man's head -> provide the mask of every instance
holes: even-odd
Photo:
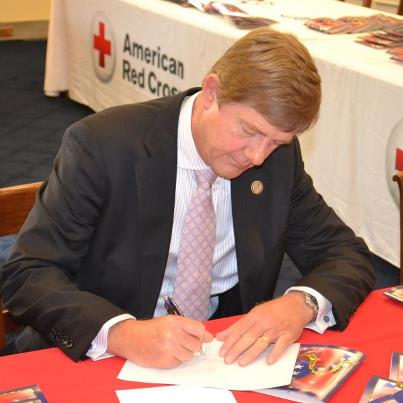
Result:
[[[260,28],[254,30],[234,43],[214,65],[208,74],[217,74],[220,84],[218,98],[219,106],[227,102],[240,102],[251,106],[277,128],[287,132],[301,133],[309,128],[317,120],[321,99],[321,80],[315,65],[307,49],[291,34],[278,32],[268,28]]]
[[[259,165],[280,145],[290,143],[296,134],[303,132],[313,124],[317,118],[321,99],[320,78],[311,57],[303,45],[293,35],[276,32],[266,27],[252,31],[233,45],[216,63],[203,80],[203,88],[195,103],[192,118],[192,130],[196,146],[202,158],[219,176],[230,179],[235,178],[251,167]]]

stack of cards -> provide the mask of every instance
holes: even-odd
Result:
[[[309,19],[305,22],[306,26],[324,33],[331,34],[340,34],[369,32],[379,30],[384,30],[392,27],[402,22],[396,18],[380,14],[370,16],[347,16],[336,19],[324,17],[319,18]]]
[[[402,285],[391,288],[384,293],[384,294],[391,298],[396,300],[400,302],[403,302],[403,285]],[[403,53],[403,50],[402,51]]]
[[[373,48],[380,49],[386,49],[388,53],[392,55],[391,59],[399,62],[403,62],[403,22],[393,27],[379,32],[375,32],[370,35],[362,36],[357,42]]]
[[[0,392],[0,402],[3,403],[19,402],[30,403],[47,403],[47,400],[38,386],[39,385],[33,385],[10,390]]]
[[[211,2],[211,6],[220,14],[229,19],[240,29],[253,29],[261,26],[265,26],[270,25],[276,22],[276,21],[266,18],[249,15],[247,12],[237,6],[230,3],[223,3],[215,1],[216,2]]]
[[[232,21],[239,29],[251,29],[276,23],[276,21],[266,18],[251,15],[236,4],[230,1],[226,2],[219,1],[199,0],[187,0],[187,3],[204,12],[219,14]]]
[[[330,345],[301,345],[294,369],[294,373],[291,384],[284,387],[260,390],[256,392],[279,397],[299,402],[325,402],[333,395],[352,372],[361,363],[365,356],[359,351],[338,346]]]
[[[403,402],[403,355],[398,353],[393,353],[392,355],[391,366],[389,375],[390,379],[387,379],[376,376],[372,377],[369,382],[359,402],[360,403],[373,403],[388,402],[399,403]]]

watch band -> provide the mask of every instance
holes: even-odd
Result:
[[[314,313],[314,316],[313,321],[314,319],[315,321],[319,311],[319,306],[316,298],[310,294],[306,292],[303,292],[306,305],[307,305],[312,309]]]

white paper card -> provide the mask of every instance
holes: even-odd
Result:
[[[268,349],[253,363],[245,367],[241,367],[236,363],[229,365],[224,363],[223,358],[218,353],[222,343],[215,339],[211,342],[203,345],[205,355],[195,354],[192,360],[172,369],[164,369],[146,368],[129,361],[125,363],[118,376],[119,379],[130,381],[208,387],[235,390],[252,390],[276,387],[290,384],[299,348],[299,343],[295,343],[288,347],[280,359],[274,365],[267,365],[265,359],[272,347]]]
[[[116,391],[120,403],[131,403],[135,402],[148,403],[190,403],[236,403],[236,400],[231,392],[227,390],[220,389],[204,388],[188,386],[162,386],[164,387],[143,388],[139,389],[121,390]]]

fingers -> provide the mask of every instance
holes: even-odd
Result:
[[[216,334],[217,339],[224,342],[220,350],[220,355],[224,356],[242,336],[246,334],[246,332],[250,329],[253,324],[252,319],[251,321],[248,315],[241,319],[236,322],[227,329],[223,331]]]
[[[199,351],[204,341],[203,339],[201,340],[198,338],[189,334],[184,333],[182,336],[179,340],[179,344],[184,348],[192,355],[196,352]]]
[[[200,322],[188,318],[180,317],[169,316],[142,321],[133,319],[121,322],[110,329],[108,336],[108,352],[136,362],[140,365],[148,367],[167,368],[171,368],[177,366],[182,362],[191,360],[195,352],[199,351],[202,344],[206,341],[211,341],[213,337],[210,333],[206,331],[204,325]]]
[[[223,332],[218,333],[216,337],[224,342],[219,352],[226,363],[230,364],[236,362],[242,366],[248,365],[252,362],[269,347],[271,343],[275,343],[273,350],[267,359],[267,363],[275,363],[286,348],[286,347],[299,337],[303,328],[303,324],[294,312],[299,310],[295,308],[295,301],[284,298],[279,299],[267,302],[254,307],[250,312]]]
[[[206,343],[211,342],[214,338],[214,336],[210,333],[206,331],[204,335],[204,339],[203,342]]]
[[[289,345],[294,341],[289,338],[290,337],[283,335],[285,336],[280,336],[277,340],[272,351],[267,355],[266,360],[267,364],[274,364],[280,357],[284,352]]]
[[[240,366],[245,366],[251,363],[256,360],[258,356],[264,352],[270,345],[272,340],[270,336],[266,335],[262,335],[256,339],[252,346],[239,357],[238,362]]]
[[[207,332],[203,323],[187,318],[182,318],[183,331],[185,334],[184,340],[181,340],[183,346],[194,352],[198,351],[201,347],[203,343],[212,341],[214,337],[211,333]]]
[[[233,363],[247,351],[251,350],[250,356],[248,353],[246,356],[240,363],[242,366],[254,360],[249,357],[257,357],[260,353],[266,349],[271,339],[267,341],[267,336],[259,340],[257,344],[258,339],[263,335],[264,329],[251,318],[246,316],[231,327],[227,331],[220,334],[224,342],[220,350],[220,356],[224,357],[224,361],[229,364]],[[265,344],[261,342],[265,340]]]

